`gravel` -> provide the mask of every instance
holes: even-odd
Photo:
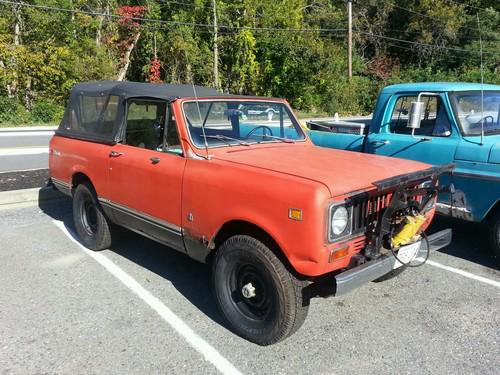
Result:
[[[41,187],[45,186],[49,178],[49,169],[38,169],[36,170],[9,172],[0,173],[0,191],[6,191]]]

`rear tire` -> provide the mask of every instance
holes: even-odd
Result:
[[[488,235],[489,239],[490,247],[498,263],[500,263],[500,210],[497,210],[489,220],[488,231]]]
[[[303,324],[308,312],[308,304],[302,294],[305,283],[299,280],[287,270],[285,266],[269,248],[257,239],[246,235],[237,235],[230,238],[223,243],[216,255],[213,266],[213,284],[216,297],[219,308],[234,332],[246,339],[260,345],[269,345],[280,341],[291,335]]]
[[[110,247],[111,243],[111,239],[110,224],[103,211],[101,206],[98,201],[93,187],[87,183],[82,183],[76,187],[73,198],[73,216],[75,228],[81,243],[88,248],[92,250],[102,250]]]

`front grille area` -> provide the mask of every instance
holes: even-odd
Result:
[[[376,221],[380,219],[384,209],[389,205],[393,193],[386,193],[375,196],[369,196],[353,200],[353,213],[352,232],[355,233],[363,231],[367,227],[369,223]]]
[[[374,195],[366,194],[365,196],[355,197],[352,200],[353,211],[352,232],[354,234],[364,232],[367,226],[371,223],[379,221],[384,211],[390,204],[392,196],[392,192],[386,192],[378,195]],[[423,199],[422,195],[416,195],[414,196],[408,196],[408,201],[412,200],[421,203]]]
[[[350,250],[354,253],[356,253],[360,251],[365,247],[366,243],[366,237],[364,236],[362,236],[351,243],[351,248]]]

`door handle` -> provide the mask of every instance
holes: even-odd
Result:
[[[375,141],[371,141],[370,144],[375,145],[385,145],[390,143],[390,141],[388,140],[373,140]]]
[[[162,160],[158,157],[151,157],[150,159],[152,163],[152,164],[156,164],[160,162]]]
[[[118,157],[124,154],[122,152],[112,151],[111,151],[109,155],[109,157]]]

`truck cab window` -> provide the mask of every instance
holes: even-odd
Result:
[[[167,103],[162,101],[157,101],[138,99],[128,100],[127,111],[126,129],[125,136],[125,143],[132,146],[160,151],[162,150],[165,127],[165,120]]]
[[[451,128],[448,117],[440,98],[433,96],[424,96],[420,98],[424,103],[424,111],[422,115],[420,128],[415,130],[415,135],[422,136],[437,136],[445,137],[451,135]],[[398,134],[411,134],[411,129],[407,127],[408,116],[410,108],[412,102],[417,100],[417,96],[400,96],[397,100],[393,110],[389,126],[390,132]]]

